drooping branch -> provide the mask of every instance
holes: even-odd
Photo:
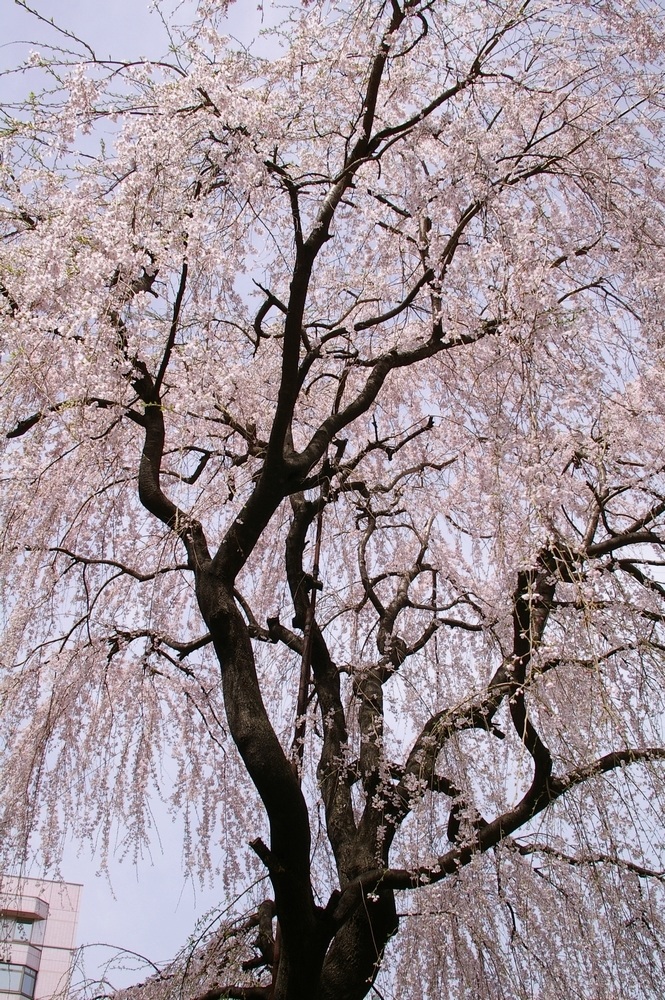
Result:
[[[323,745],[318,767],[318,776],[324,803],[328,833],[339,868],[343,871],[348,869],[356,831],[350,788],[351,782],[344,769],[344,762],[348,757],[348,733],[341,695],[339,674],[332,660],[316,618],[313,614],[310,619],[311,666],[322,719]],[[305,627],[309,608],[310,578],[302,565],[308,530],[326,501],[322,495],[317,502],[307,502],[301,494],[294,494],[291,499],[293,517],[286,543],[286,572],[295,612],[295,619],[301,629]]]
[[[42,411],[37,411],[28,417],[20,419],[12,429],[5,432],[5,437],[9,439],[20,437],[28,432],[48,414],[59,413],[81,406],[94,406],[100,409],[108,409],[114,407],[120,407],[124,415],[141,426],[145,425],[143,415],[135,411],[130,407],[126,407],[114,401],[102,397],[86,396],[81,399],[67,400],[52,405]]]
[[[520,571],[513,597],[513,653],[495,672],[483,695],[457,707],[440,712],[429,719],[414,742],[394,792],[394,804],[388,807],[396,829],[425,788],[432,788],[436,780],[436,761],[446,742],[460,732],[479,728],[502,739],[504,734],[494,726],[493,719],[503,700],[507,698],[514,727],[534,761],[534,775],[526,800],[536,802],[547,791],[552,767],[552,757],[529,718],[526,707],[527,668],[542,639],[551,612],[557,578],[569,578],[576,554],[563,547],[552,547],[541,552],[535,569]],[[421,792],[414,796],[414,779]]]
[[[144,507],[167,527],[173,530],[185,545],[191,568],[196,570],[210,562],[210,555],[202,526],[199,521],[189,516],[167,497],[161,486],[162,464],[165,445],[165,424],[161,402],[152,379],[147,372],[134,380],[134,386],[145,404],[144,426],[145,435],[138,476],[138,490],[139,498]]]
[[[154,385],[154,396],[160,396],[164,379],[171,357],[176,338],[180,325],[180,316],[184,297],[187,285],[188,265],[186,257],[182,264],[179,283],[173,307],[172,317],[167,340]]]
[[[120,648],[120,642],[126,643],[142,638],[148,639],[154,648],[159,651],[160,647],[165,646],[178,653],[178,658],[181,662],[189,655],[209,645],[213,641],[209,632],[197,638],[187,641],[175,639],[161,632],[148,629],[134,629],[128,630],[116,628],[115,632],[108,640],[113,650]]]
[[[327,487],[322,491],[316,517],[316,531],[312,569],[307,581],[308,597],[304,626],[300,676],[296,709],[296,723],[292,749],[297,770],[301,773],[304,754],[304,745],[306,733],[306,716],[308,703],[314,638],[313,634],[316,617],[316,599],[317,591],[322,588],[320,577],[320,562],[323,525],[323,515],[328,491]]]
[[[463,846],[456,846],[437,859],[435,865],[419,866],[412,869],[374,869],[363,874],[350,883],[335,902],[334,921],[342,925],[362,902],[363,895],[374,893],[378,888],[413,889],[440,881],[453,874],[470,862],[475,855],[485,852],[508,838],[525,823],[572,789],[593,778],[630,764],[665,760],[665,747],[648,747],[613,752],[575,769],[560,777],[551,778],[547,787],[535,802],[530,789],[516,806],[489,822],[479,825],[473,839],[465,839]]]
[[[292,458],[289,464],[293,470],[311,469],[321,458],[336,435],[368,410],[375,401],[391,372],[400,368],[409,367],[445,351],[474,343],[497,332],[498,324],[494,321],[482,321],[474,333],[458,335],[442,341],[430,339],[413,348],[402,351],[394,350],[365,364],[372,369],[364,385],[355,397],[337,413],[328,417],[313,434],[307,446],[297,455]]]
[[[613,553],[619,549],[635,545],[648,544],[663,546],[665,542],[662,538],[653,531],[643,530],[636,530],[635,532],[627,531],[593,544],[587,549],[586,554],[591,558]]]
[[[225,986],[215,987],[196,997],[195,1000],[269,1000],[272,995],[272,987],[250,986],[241,986],[229,985]]]
[[[68,556],[72,561],[72,566],[79,564],[85,566],[93,565],[114,567],[121,570],[122,574],[130,577],[140,582],[148,582],[153,580],[158,576],[172,572],[185,571],[191,568],[188,564],[177,564],[173,566],[163,566],[149,573],[142,573],[117,560],[85,556],[75,552],[64,546],[51,546],[48,551]]]
[[[472,702],[438,713],[429,719],[414,742],[398,781],[392,792],[392,802],[387,804],[386,810],[395,831],[426,789],[436,787],[436,762],[443,747],[451,738],[465,731],[475,729],[486,732],[500,739],[504,738],[504,733],[494,725],[493,719],[502,701],[514,688],[514,680],[503,664],[495,673],[483,697]]]
[[[665,882],[665,871],[657,870],[617,856],[605,853],[584,853],[577,855],[572,855],[556,848],[549,844],[536,842],[524,844],[515,840],[515,847],[519,854],[525,857],[536,854],[554,858],[574,867],[605,865],[613,866],[619,869],[636,875],[640,878],[651,878]]]

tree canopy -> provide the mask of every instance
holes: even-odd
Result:
[[[662,92],[665,11],[660,3],[449,0],[312,0],[286,5],[282,24],[249,50],[225,36],[223,2],[200,0],[190,26],[172,29],[171,52],[153,64],[104,60],[70,32],[29,56],[38,86],[23,105],[3,111],[0,214],[2,641],[0,676],[0,857],[11,865],[38,839],[46,863],[55,863],[66,832],[95,844],[103,859],[116,841],[128,852],[149,841],[155,794],[185,818],[185,863],[195,873],[216,873],[221,901],[246,891],[230,918],[190,960],[149,983],[157,996],[268,997],[274,1000],[361,1000],[364,996],[479,998],[661,998],[665,990],[663,868],[665,597],[665,105]]]

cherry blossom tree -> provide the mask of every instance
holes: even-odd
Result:
[[[146,985],[140,995],[338,1000],[375,996],[476,998],[661,997],[665,989],[663,897],[665,497],[665,105],[662,94],[665,9],[653,1],[303,0],[284,9],[284,22],[251,50],[224,37],[224,4],[201,0],[189,28],[173,29],[170,55],[151,65],[104,61],[69,32],[29,57],[40,87],[21,108],[6,109],[2,133],[2,603],[0,839],[6,865],[38,842],[49,865],[71,831],[101,852],[141,850],[151,837],[154,795],[185,819],[185,864],[218,879],[220,900],[246,895],[195,952]]]

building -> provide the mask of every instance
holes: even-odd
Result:
[[[56,997],[65,997],[68,991],[75,946],[75,937],[81,886],[76,884],[0,875],[0,1000],[18,1000],[22,997],[31,1000],[45,1000]]]

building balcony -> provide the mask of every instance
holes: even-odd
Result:
[[[46,919],[50,910],[47,902],[35,896],[21,895],[16,895],[8,893],[0,893],[0,912],[3,916],[21,919],[31,919],[35,920]]]

